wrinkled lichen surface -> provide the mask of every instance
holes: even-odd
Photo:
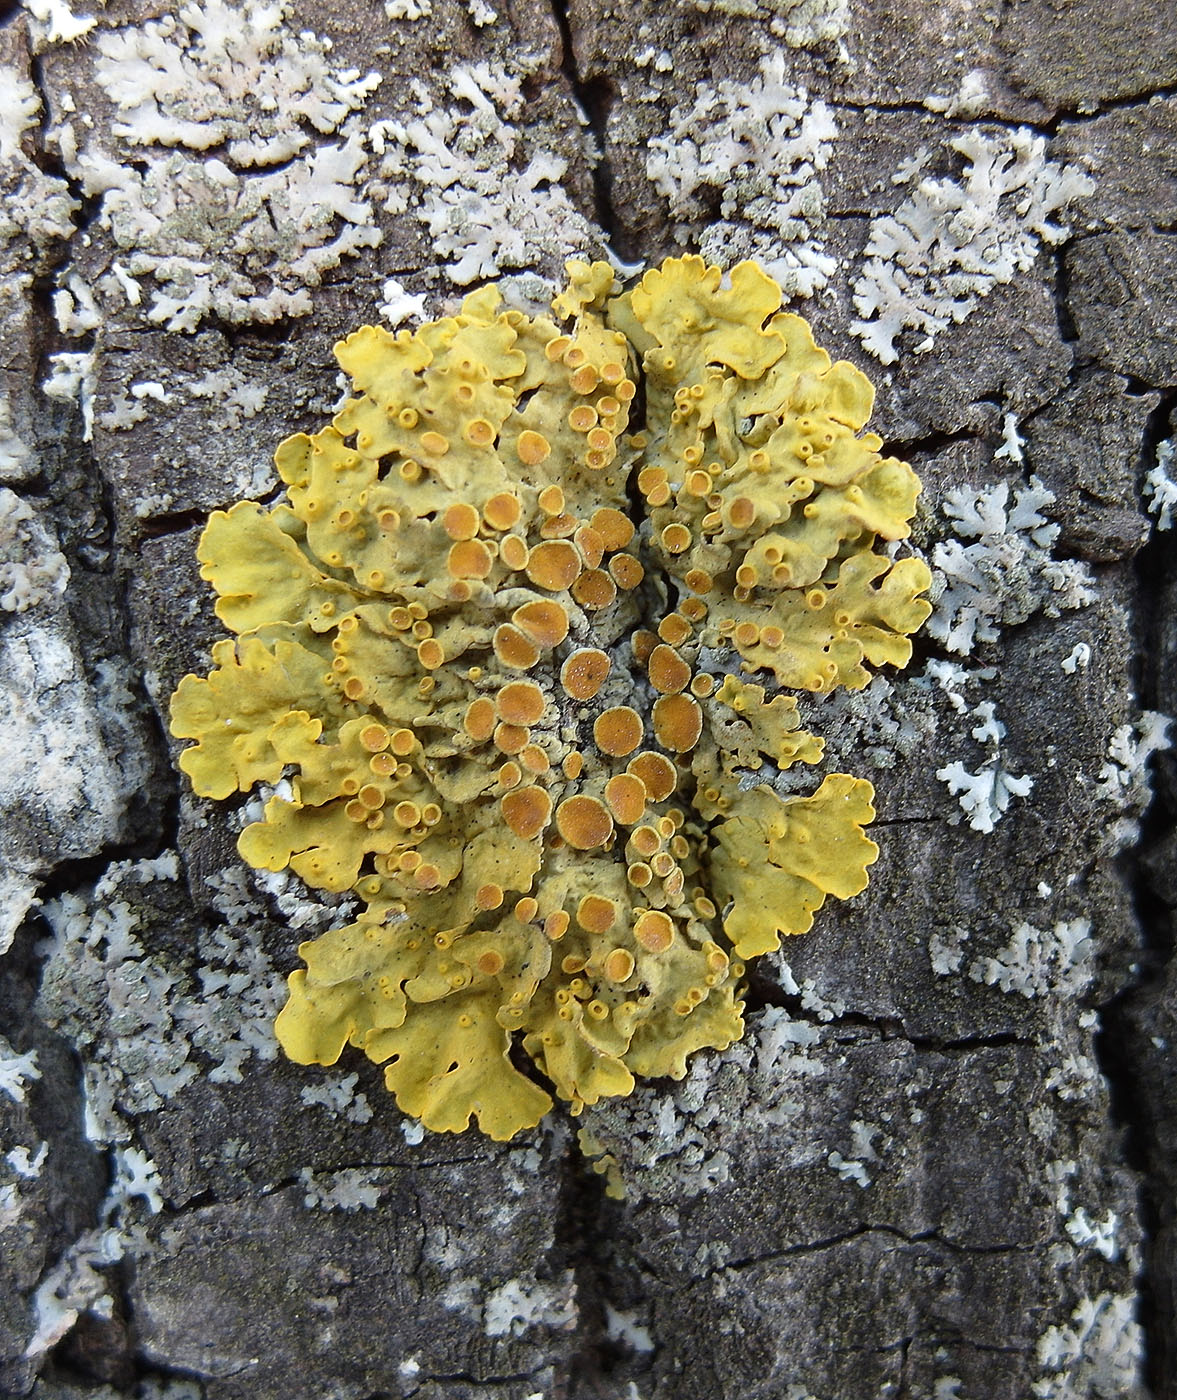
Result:
[[[550,318],[503,308],[493,285],[467,296],[458,314],[398,335],[366,326],[336,347],[353,393],[326,429],[289,438],[276,453],[287,500],[270,509],[249,500],[211,517],[198,551],[230,637],[216,645],[208,679],[187,676],[172,699],[173,734],[196,741],[179,759],[197,792],[211,798],[278,785],[238,845],[249,863],[361,899],[359,918],[306,944],[276,1029],[296,1062],[333,1064],[349,1042],[380,1064],[400,1106],[436,1131],[478,1126],[500,1139],[537,1123],[553,1100],[511,1057],[518,1044],[572,1110],[632,1090],[635,1076],[682,1076],[693,1050],[727,1046],[742,1034],[742,962],[809,928],[825,898],[858,894],[878,850],[862,830],[874,815],[869,782],[829,773],[809,796],[779,796],[771,781],[781,770],[821,760],[822,739],[803,730],[793,690],[861,689],[879,665],[903,666],[928,610],[926,565],[888,547],[906,536],[920,482],[864,428],[874,394],[863,374],[817,349],[805,321],[780,311],[781,289],[751,262],[722,271],[691,256],[668,261],[623,291],[606,263],[575,264]]]

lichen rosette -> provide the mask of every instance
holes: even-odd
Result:
[[[397,335],[366,326],[335,348],[354,393],[326,429],[289,438],[276,453],[288,500],[270,509],[249,501],[212,515],[198,551],[231,638],[216,644],[210,676],[184,678],[173,700],[172,733],[197,742],[179,757],[197,792],[215,798],[289,778],[239,840],[246,861],[361,900],[357,921],[305,944],[276,1030],[294,1061],[333,1064],[349,1042],[380,1064],[400,1106],[436,1131],[478,1126],[500,1140],[536,1123],[553,1104],[546,1083],[573,1108],[631,1091],[636,1076],[681,1076],[693,1050],[725,1047],[742,1034],[742,962],[809,928],[824,899],[861,892],[877,849],[861,829],[873,817],[871,784],[844,774],[828,774],[809,797],[780,797],[768,781],[777,770],[820,761],[823,741],[802,729],[794,690],[865,686],[872,666],[907,662],[910,634],[928,615],[926,567],[878,548],[906,535],[920,483],[906,464],[879,456],[880,439],[862,432],[874,395],[863,375],[819,351],[801,318],[780,312],[780,289],[750,262],[722,274],[690,257],[670,260],[624,292],[606,264],[574,264],[551,318],[502,309],[495,286],[467,296],[458,314]],[[533,1079],[512,1061],[517,1042],[541,1074]],[[631,430],[639,386],[644,389],[644,423]],[[645,507],[634,521],[631,482]]]

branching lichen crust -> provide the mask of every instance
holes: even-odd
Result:
[[[878,849],[862,832],[874,815],[869,782],[829,773],[809,796],[779,796],[771,781],[780,770],[821,761],[822,740],[803,729],[794,694],[866,685],[873,667],[908,661],[911,634],[928,615],[926,566],[886,547],[906,536],[920,483],[864,429],[874,394],[866,378],[817,349],[805,321],[780,311],[780,288],[751,262],[722,272],[688,256],[669,260],[625,291],[606,264],[575,263],[550,318],[503,308],[493,285],[467,296],[458,314],[400,334],[365,326],[335,348],[354,394],[321,432],[292,436],[276,452],[287,500],[270,509],[249,501],[212,515],[198,552],[230,637],[216,645],[208,678],[185,677],[172,700],[172,734],[195,742],[179,759],[198,794],[217,798],[287,778],[238,843],[248,863],[359,897],[359,918],[304,945],[276,1031],[292,1060],[332,1065],[350,1044],[380,1064],[400,1107],[437,1131],[479,1127],[500,1140],[536,1124],[553,1103],[549,1089],[519,1068],[518,1045],[570,1110],[631,1091],[636,1076],[682,1076],[694,1050],[725,1047],[741,1036],[743,962],[808,929],[825,899],[860,893]],[[645,505],[641,520],[631,518],[631,482]],[[641,386],[645,422],[630,422]]]

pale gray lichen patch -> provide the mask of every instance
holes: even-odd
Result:
[[[158,1214],[163,1204],[159,1175],[154,1162],[138,1148],[119,1145],[112,1152],[112,1183],[99,1209],[97,1224],[72,1241],[41,1279],[32,1297],[33,1329],[24,1354],[33,1360],[45,1354],[71,1330],[84,1312],[106,1320],[113,1316],[115,1284],[109,1268],[127,1258],[142,1258],[151,1252],[145,1222],[150,1215]]]
[[[33,1050],[18,1054],[4,1037],[0,1035],[0,1089],[13,1103],[23,1104],[26,1100],[29,1083],[43,1077],[37,1063],[37,1052]]]
[[[64,592],[70,576],[68,564],[57,543],[30,504],[8,488],[0,488],[0,610],[12,613],[23,613],[31,607],[59,599]]]
[[[911,348],[917,355],[930,351],[938,334],[969,316],[982,298],[1032,265],[1042,244],[1059,244],[1070,232],[1053,217],[1068,204],[1095,191],[1092,179],[1073,166],[1060,166],[1045,157],[1046,139],[1023,129],[989,136],[974,129],[947,144],[966,159],[961,176],[922,177],[909,197],[895,213],[871,221],[863,269],[854,285],[854,305],[861,318],[852,327],[866,350],[888,365],[899,359],[895,337],[912,328],[920,337]],[[913,163],[913,174],[920,174],[919,162]]]
[[[20,295],[32,285],[33,278],[43,265],[45,252],[56,242],[68,238],[74,229],[73,217],[79,207],[62,178],[44,173],[32,158],[32,134],[38,122],[42,103],[24,69],[0,60],[0,281],[5,299]]]
[[[1170,474],[1177,464],[1177,439],[1171,438],[1161,442],[1157,448],[1155,464],[1146,474],[1143,489],[1147,509],[1155,518],[1156,530],[1168,530],[1173,524],[1174,511],[1177,507],[1177,483]]]
[[[1155,754],[1169,750],[1174,746],[1168,732],[1173,719],[1156,711],[1144,710],[1134,720],[1118,726],[1108,742],[1105,761],[1094,781],[1093,789],[1097,802],[1106,803],[1117,816],[1106,829],[1105,841],[1113,855],[1125,849],[1139,838],[1139,820],[1152,800],[1151,760]]]
[[[377,1180],[382,1173],[360,1168],[346,1168],[331,1172],[316,1172],[309,1168],[303,1168],[299,1174],[299,1181],[303,1188],[303,1204],[308,1209],[351,1212],[374,1209],[380,1201],[383,1189]]]
[[[781,285],[787,297],[808,297],[827,284],[838,263],[822,250],[818,231],[825,218],[825,201],[819,175],[828,163],[836,131],[833,115],[824,102],[810,100],[806,91],[787,82],[784,56],[778,51],[762,58],[758,74],[745,83],[725,79],[714,85],[698,83],[693,102],[674,108],[667,133],[650,140],[645,174],[668,204],[675,239],[724,267],[754,257]],[[713,218],[707,203],[718,196],[720,218]]]
[[[851,18],[848,0],[694,0],[695,6],[701,12],[767,20],[770,33],[783,39],[789,47],[804,49],[833,49],[841,63],[853,68],[844,40],[850,29]]]
[[[35,51],[40,52],[50,46],[67,43],[72,44],[85,37],[97,25],[97,17],[88,14],[76,15],[67,0],[24,0],[23,6],[30,18],[30,29]]]
[[[799,1161],[821,1159],[821,1152],[801,1134],[790,1137],[804,1121],[814,1082],[829,1072],[820,1052],[822,1033],[811,1023],[794,1019],[780,1008],[768,1008],[753,1019],[744,1039],[720,1054],[694,1056],[682,1081],[667,1089],[640,1085],[626,1098],[606,1100],[586,1109],[582,1118],[581,1147],[635,1199],[679,1199],[711,1190],[730,1180],[734,1163],[725,1143],[734,1134],[738,1123],[740,1135],[780,1129],[781,1150]]]
[[[1081,917],[1056,922],[1052,928],[1040,929],[1023,920],[1015,926],[1007,943],[990,954],[978,956],[968,966],[968,976],[975,982],[997,987],[1005,993],[1016,993],[1027,999],[1042,997],[1077,998],[1087,990],[1093,978],[1095,946],[1090,919]]]
[[[498,63],[459,64],[444,77],[442,93],[416,78],[408,84],[415,110],[407,117],[377,123],[371,130],[372,146],[380,158],[379,179],[370,189],[389,214],[411,214],[427,231],[434,254],[448,280],[461,287],[512,270],[556,267],[566,258],[602,247],[602,235],[574,206],[562,183],[569,165],[564,157],[535,144],[529,135],[523,81],[538,68],[540,59],[520,53],[509,69]]]
[[[17,482],[33,475],[38,467],[31,448],[13,425],[11,403],[6,395],[0,394],[0,481]]]
[[[852,691],[842,688],[823,697],[801,697],[806,726],[826,739],[821,772],[845,769],[853,763],[861,769],[889,770],[926,752],[940,725],[933,690],[923,676],[899,677],[877,675],[862,690]],[[774,784],[784,791],[795,771],[790,769]]]
[[[955,535],[936,544],[932,551],[934,611],[926,626],[928,633],[956,655],[969,655],[977,643],[997,641],[1003,627],[1020,623],[1039,611],[1049,617],[1091,604],[1096,596],[1090,571],[1079,561],[1053,557],[1060,527],[1044,513],[1055,501],[1054,494],[1032,475],[1027,486],[1011,489],[1006,482],[980,487],[963,486],[946,492],[941,507]]]
[[[131,310],[174,331],[194,331],[206,315],[238,323],[304,315],[311,310],[310,292],[339,261],[381,241],[372,207],[360,190],[369,163],[364,133],[356,117],[381,79],[333,64],[329,39],[288,29],[286,5],[205,0],[158,20],[105,33],[95,42],[94,79],[118,113],[108,130],[89,130],[80,122],[68,122],[55,133],[67,170],[99,204],[96,222],[127,255],[92,278],[103,309]]]
[[[1135,1319],[1136,1295],[1104,1293],[1083,1299],[1074,1310],[1068,1324],[1050,1326],[1042,1335],[1037,1346],[1037,1362],[1042,1375],[1030,1388],[1035,1400],[1142,1400],[1144,1393],[1140,1377],[1145,1334]]]
[[[112,866],[90,895],[69,893],[47,903],[43,911],[52,935],[43,948],[46,959],[38,1005],[43,1018],[69,1039],[83,1058],[91,1137],[96,1142],[126,1141],[133,1117],[158,1109],[204,1072],[202,1056],[212,1063],[207,1076],[214,1082],[239,1082],[247,1058],[272,1059],[278,1051],[271,1024],[284,995],[283,983],[262,947],[257,905],[251,912],[234,899],[228,905],[239,922],[202,928],[196,938],[193,965],[179,965],[151,946],[147,910],[160,903],[163,885],[178,878],[175,854],[158,862],[120,863]]]

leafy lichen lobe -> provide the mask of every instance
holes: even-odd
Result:
[[[400,1106],[436,1131],[478,1126],[500,1140],[535,1124],[553,1104],[549,1092],[511,1062],[515,1040],[571,1110],[632,1089],[635,1076],[682,1075],[695,1049],[727,1046],[742,1034],[742,962],[809,928],[824,899],[860,893],[878,849],[862,831],[873,815],[870,783],[830,773],[809,797],[782,797],[758,776],[821,759],[822,741],[802,728],[795,695],[867,684],[872,666],[907,663],[911,634],[928,615],[926,566],[884,548],[906,536],[920,482],[864,428],[874,395],[863,374],[817,349],[805,321],[780,311],[780,288],[751,262],[722,272],[691,256],[669,260],[625,291],[606,264],[575,263],[550,318],[503,308],[493,285],[467,296],[458,314],[397,335],[365,326],[335,348],[354,392],[327,428],[287,439],[276,455],[288,500],[271,509],[246,501],[211,517],[198,551],[226,628],[208,678],[185,677],[172,700],[172,733],[196,741],[179,759],[198,794],[220,798],[289,776],[289,796],[275,795],[239,839],[242,857],[261,870],[291,869],[314,887],[357,894],[363,913],[303,947],[276,1030],[294,1061],[333,1064],[349,1042],[380,1064]]]

